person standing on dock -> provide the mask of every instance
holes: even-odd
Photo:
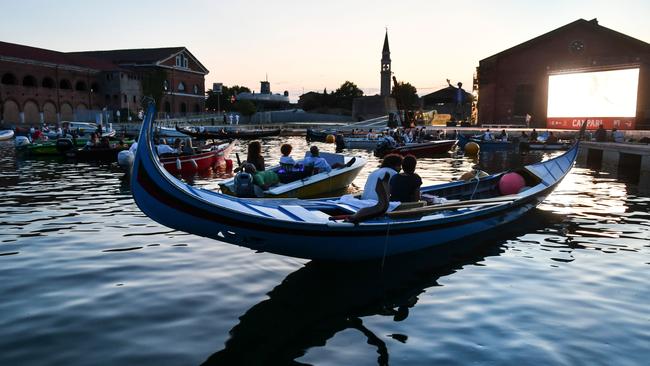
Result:
[[[237,125],[239,124],[240,116],[241,115],[237,114],[234,116],[235,120],[235,124]]]
[[[595,138],[596,142],[605,142],[607,138],[607,133],[602,124],[601,123],[595,133]]]

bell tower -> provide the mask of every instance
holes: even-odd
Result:
[[[386,32],[382,51],[381,68],[380,75],[381,73],[381,77],[380,96],[389,96],[391,92],[391,78],[392,74],[391,69],[391,63],[389,45],[387,31]]]

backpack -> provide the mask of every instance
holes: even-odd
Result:
[[[235,175],[234,182],[234,188],[235,194],[239,197],[255,197],[253,176],[249,173],[241,171]]]

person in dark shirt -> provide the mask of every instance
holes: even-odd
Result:
[[[417,160],[413,155],[407,155],[402,162],[402,167],[403,173],[395,174],[390,180],[390,201],[409,202],[416,202],[420,200],[420,187],[422,183],[421,177],[415,173],[415,169]]]
[[[607,133],[602,124],[600,124],[594,135],[597,142],[605,142],[607,138]]]
[[[537,134],[536,129],[533,128],[533,129],[530,135],[530,141],[535,142],[536,142],[538,137],[538,132]]]
[[[248,152],[246,162],[250,163],[254,165],[257,171],[265,171],[265,163],[264,158],[261,154],[261,143],[258,141],[253,141],[248,144]]]

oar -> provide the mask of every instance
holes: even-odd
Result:
[[[415,216],[420,216],[438,211],[459,209],[462,208],[474,207],[505,204],[513,201],[517,199],[517,197],[498,197],[499,199],[492,200],[488,199],[480,200],[472,200],[436,205],[410,209],[399,211],[400,210],[387,213],[387,216],[391,218],[397,218]]]

